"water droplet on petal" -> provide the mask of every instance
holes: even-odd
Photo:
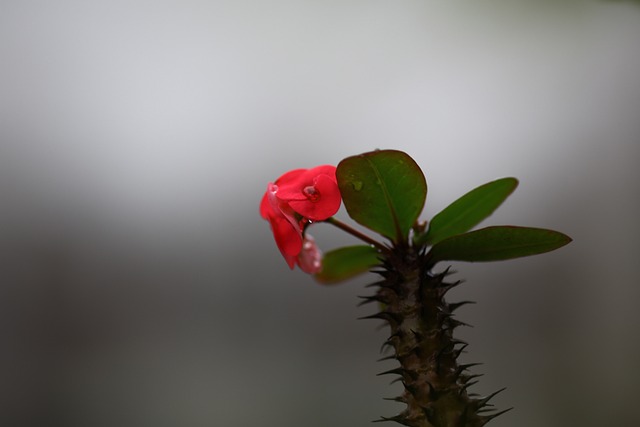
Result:
[[[308,186],[303,189],[303,193],[306,197],[306,198],[312,202],[316,202],[320,198],[320,194],[316,188],[312,186]]]

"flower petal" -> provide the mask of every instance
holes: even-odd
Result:
[[[313,168],[308,171],[311,176],[323,175],[327,175],[333,178],[334,181],[337,181],[336,174],[336,166],[330,165],[322,165]]]
[[[329,175],[318,175],[312,184],[319,194],[318,200],[314,201],[308,200],[305,196],[305,200],[293,200],[289,201],[289,205],[297,212],[301,215],[314,221],[322,221],[334,215],[339,210],[341,202],[341,197],[338,185]]]
[[[288,202],[293,200],[298,201],[303,201],[308,199],[303,192],[304,187],[313,186],[316,179],[319,175],[324,175],[330,177],[337,185],[336,172],[336,167],[331,165],[323,165],[306,170],[296,170],[286,174],[277,181],[279,188],[277,196],[280,199]]]
[[[276,243],[280,251],[285,258],[288,256],[295,257],[299,254],[302,248],[302,234],[283,216],[279,216],[270,218],[270,222]]]
[[[275,182],[276,184],[281,185],[286,185],[299,179],[303,174],[309,170],[305,169],[296,169],[291,171],[287,172],[278,178]]]
[[[322,253],[317,246],[313,237],[307,234],[304,238],[301,251],[297,258],[298,265],[302,271],[311,274],[316,274],[321,270],[322,264]]]
[[[339,209],[341,198],[336,178],[336,166],[324,165],[310,169],[298,169],[287,172],[278,178],[274,183],[270,183],[260,202],[260,215],[269,222],[277,245],[282,255],[291,269],[298,264],[303,271],[313,274],[320,270],[322,255],[311,236],[303,238],[302,231],[311,220],[323,220],[333,215]],[[314,197],[307,197],[311,190]]]
[[[271,206],[268,196],[268,190],[264,195],[261,201],[260,205],[260,209],[259,209],[261,217],[264,219],[268,219],[274,212]]]

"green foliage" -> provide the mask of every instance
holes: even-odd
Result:
[[[426,199],[427,185],[423,173],[413,159],[404,152],[393,150],[378,150],[355,156],[349,157],[340,162],[337,168],[337,178],[344,204],[350,217],[360,224],[398,243],[406,241],[409,231],[422,211]]]
[[[518,180],[512,177],[502,178],[477,187],[456,200],[439,213],[430,221],[428,229],[420,234],[416,225],[426,199],[427,185],[423,173],[413,159],[405,153],[397,150],[377,150],[344,159],[337,167],[336,175],[345,206],[350,217],[360,224],[392,240],[396,247],[406,244],[412,226],[417,233],[412,243],[417,247],[431,247],[426,261],[432,265],[442,260],[475,261],[496,261],[539,254],[557,249],[569,243],[572,239],[561,233],[546,229],[510,226],[496,226],[468,232],[493,213],[518,186]],[[378,257],[377,251],[369,246],[355,246],[330,252],[325,256],[323,271],[315,277],[323,283],[331,283],[346,279],[367,270],[377,263]]]
[[[494,212],[517,187],[518,183],[517,179],[509,177],[496,180],[483,185],[467,193],[452,203],[433,218],[426,233],[424,233],[416,238],[416,244],[435,244],[449,237],[466,232],[470,230]]]
[[[283,253],[290,267],[298,263],[303,270],[316,271],[300,263],[300,256],[316,256],[308,250],[303,254],[300,245],[303,228],[315,222],[328,222],[369,244],[369,246],[343,248],[329,253],[324,257],[324,271],[316,276],[319,281],[329,283],[346,279],[366,270],[377,263],[379,253],[384,259],[391,253],[409,249],[422,256],[430,249],[426,262],[433,264],[441,260],[493,261],[533,255],[550,251],[565,245],[571,241],[567,235],[550,230],[512,226],[490,227],[472,232],[468,232],[495,211],[517,187],[518,179],[510,177],[499,179],[477,187],[456,200],[436,215],[430,222],[419,223],[418,219],[426,201],[427,184],[421,169],[409,155],[399,150],[377,150],[346,158],[335,168],[327,165],[309,170],[292,170],[275,181],[286,179],[295,181],[290,187],[273,185],[264,195],[260,205],[260,214],[270,221],[278,245],[299,253]],[[333,196],[334,205],[314,222],[293,208],[300,203],[311,205],[304,212],[314,211],[319,194],[315,179],[323,176],[325,196]],[[391,243],[382,243],[332,217],[339,207],[341,198],[352,220],[389,239]],[[319,175],[310,181],[298,182],[293,178],[308,172]]]
[[[329,284],[345,280],[367,271],[379,263],[379,252],[374,248],[367,245],[358,245],[354,246],[344,247],[327,252],[323,258],[323,264],[321,272],[315,275],[316,280],[322,283]]]
[[[429,262],[433,264],[439,261],[450,260],[477,262],[482,261],[497,261],[545,253],[559,248],[571,242],[571,238],[564,234],[556,231],[546,229],[510,226],[495,226],[481,229],[467,233],[456,235],[443,240],[433,246],[428,255]]]

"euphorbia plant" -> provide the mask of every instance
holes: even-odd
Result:
[[[468,301],[448,303],[444,295],[461,281],[446,282],[449,270],[435,271],[435,266],[442,261],[495,261],[544,253],[566,245],[572,239],[561,233],[546,229],[510,226],[496,226],[470,231],[493,212],[516,188],[518,181],[514,178],[504,178],[482,185],[459,198],[427,222],[420,222],[419,218],[426,200],[427,188],[425,177],[416,162],[404,152],[393,150],[378,150],[343,159],[336,167],[325,165],[310,169],[297,169],[285,174],[269,185],[260,205],[260,214],[270,223],[277,245],[290,268],[298,266],[322,283],[335,283],[370,270],[381,277],[372,285],[377,291],[363,301],[377,303],[379,310],[366,318],[380,319],[388,323],[390,334],[384,345],[393,349],[389,358],[398,360],[399,367],[385,373],[397,375],[405,391],[395,399],[407,406],[397,415],[378,419],[415,427],[480,427],[505,411],[494,410],[489,401],[494,394],[480,398],[467,391],[478,376],[468,372],[471,366],[458,363],[458,357],[467,344],[454,337],[454,330],[463,323],[453,318],[453,312]],[[363,240],[366,244],[333,249],[323,256],[306,229],[315,222],[328,222]],[[380,235],[382,239],[372,238],[333,217],[339,209],[342,200],[353,221]]]

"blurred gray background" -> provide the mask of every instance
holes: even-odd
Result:
[[[423,167],[430,189],[423,218],[429,218],[467,190],[500,176],[518,176],[521,187],[486,224],[512,224],[556,228],[575,238],[571,245],[551,254],[503,263],[454,265],[465,284],[450,296],[479,302],[460,310],[458,318],[475,326],[459,332],[470,344],[464,362],[485,362],[473,371],[486,374],[474,391],[484,394],[507,387],[494,401],[499,408],[516,407],[490,424],[496,427],[637,426],[640,348],[639,174],[640,146],[640,6],[637,2],[560,0],[414,1],[56,1],[1,1],[0,10],[0,426],[135,427],[366,426],[381,415],[394,415],[402,406],[380,399],[400,393],[387,377],[374,376],[394,364],[375,362],[386,333],[373,321],[357,321],[373,309],[355,306],[371,276],[323,288],[300,271],[289,272],[256,208],[268,182],[289,169],[339,162],[344,157],[382,147],[407,151]],[[322,223],[311,232],[325,250],[356,241]]]

